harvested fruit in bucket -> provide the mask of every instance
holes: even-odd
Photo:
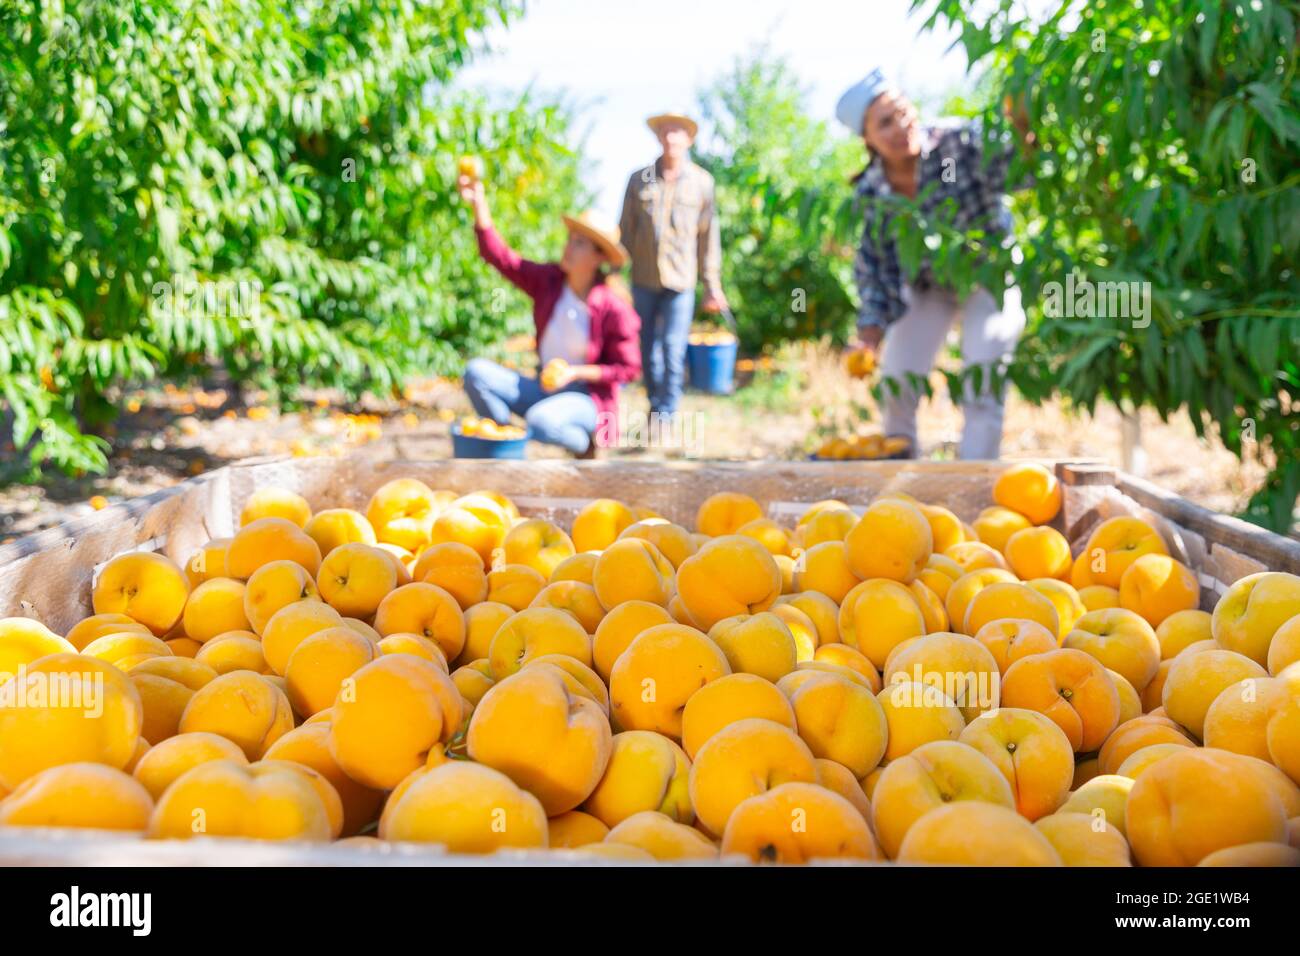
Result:
[[[1160,529],[1128,514],[1106,518],[1069,542],[1061,484],[1040,464],[1007,466],[986,493],[948,496],[965,514],[891,490],[864,501],[817,500],[786,522],[786,509],[733,490],[717,491],[675,521],[608,497],[522,516],[510,498],[486,489],[462,495],[403,476],[376,489],[363,509],[316,508],[292,491],[266,488],[247,498],[234,539],[200,542],[182,567],[160,554],[122,553],[100,570],[92,598],[95,612],[61,634],[30,618],[0,619],[0,827],[82,827],[168,841],[195,837],[426,845],[438,853],[489,854],[506,848],[589,858],[796,863],[818,859],[988,866],[1300,865],[1300,576],[1268,570],[1238,579],[1205,611],[1195,571],[1179,561]],[[96,708],[52,705],[50,691],[96,695]],[[888,447],[881,435],[860,435],[862,447]]]
[[[688,345],[723,345],[736,341],[735,335],[729,331],[721,330],[701,331],[692,332],[688,338]]]
[[[459,425],[460,433],[465,436],[497,441],[522,439],[526,437],[526,430],[522,427],[512,424],[502,425],[491,419],[468,416],[461,419]]]
[[[906,438],[895,436],[884,436],[878,433],[866,433],[842,437],[834,437],[824,442],[813,454],[818,458],[837,460],[870,460],[887,458],[906,452],[911,445]]]

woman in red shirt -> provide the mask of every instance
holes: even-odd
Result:
[[[478,414],[505,425],[513,412],[523,417],[537,440],[562,446],[578,457],[593,457],[597,443],[611,445],[617,436],[617,386],[638,377],[641,367],[639,343],[640,320],[620,279],[608,271],[620,269],[628,259],[616,226],[602,224],[590,213],[563,218],[570,234],[559,263],[540,263],[521,258],[494,230],[481,180],[462,175],[458,181],[461,195],[474,209],[476,237],[483,258],[532,299],[540,366],[548,370],[544,382],[481,358],[470,359],[464,375],[465,390]]]

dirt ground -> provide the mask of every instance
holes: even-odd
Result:
[[[470,409],[456,380],[434,379],[411,385],[404,400],[342,408],[330,393],[308,396],[307,410],[285,413],[261,403],[241,403],[222,389],[183,391],[168,387],[122,395],[123,415],[113,429],[114,450],[107,475],[74,478],[51,474],[43,484],[0,487],[0,543],[87,512],[110,501],[142,495],[239,459],[259,456],[365,454],[383,458],[440,458],[452,455],[450,427]],[[604,452],[605,457],[636,455],[642,460],[683,456],[716,459],[804,459],[827,438],[871,430],[878,419],[865,382],[849,379],[836,352],[807,344],[781,350],[774,358],[740,363],[736,393],[723,397],[688,391],[681,409],[681,429],[671,447],[618,448]],[[1165,422],[1146,412],[1139,420],[1145,477],[1172,491],[1218,511],[1238,511],[1266,472],[1259,462],[1240,463],[1216,441],[1198,439],[1185,417]],[[1099,459],[1123,467],[1122,416],[1108,406],[1092,417],[1056,403],[1037,408],[1013,393],[1008,399],[1003,442],[1005,458],[1058,457]],[[921,457],[955,458],[962,413],[943,394],[942,377],[934,376],[939,396],[921,404]],[[624,416],[643,415],[647,407],[643,390],[637,384],[623,391]],[[529,457],[556,457],[559,450],[532,443]]]

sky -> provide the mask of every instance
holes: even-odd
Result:
[[[486,35],[490,49],[459,75],[461,86],[515,94],[527,87],[560,95],[577,107],[578,127],[593,165],[586,171],[600,212],[616,220],[628,175],[656,158],[659,146],[643,120],[662,111],[693,111],[698,92],[737,58],[764,43],[776,54],[786,56],[809,91],[809,109],[818,116],[833,119],[835,104],[843,90],[878,66],[885,68],[905,91],[923,103],[937,100],[965,83],[966,60],[960,49],[949,52],[952,36],[920,32],[921,16],[908,17],[909,0],[589,0],[529,0],[524,17]]]

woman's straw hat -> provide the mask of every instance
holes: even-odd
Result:
[[[677,122],[686,128],[692,138],[696,136],[698,129],[698,124],[694,119],[684,113],[676,112],[668,112],[649,117],[646,122],[650,129],[658,135],[660,125],[670,122]]]
[[[604,220],[597,214],[588,209],[576,217],[566,216],[561,217],[571,232],[578,232],[594,242],[608,258],[614,268],[621,268],[627,261],[629,254],[620,241],[620,230],[618,226]]]

